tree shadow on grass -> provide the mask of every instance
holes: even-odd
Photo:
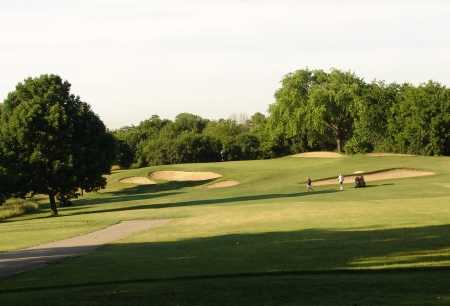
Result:
[[[211,180],[206,181],[175,182],[166,182],[153,185],[138,185],[122,189],[118,191],[103,192],[99,198],[83,198],[75,200],[71,206],[67,210],[79,206],[95,204],[110,203],[120,202],[152,199],[167,196],[180,194],[184,192],[174,190],[186,188],[196,187],[210,182]],[[169,192],[163,192],[165,191],[171,191]]]
[[[177,195],[184,193],[181,189],[186,188],[197,187],[208,183],[214,180],[205,180],[201,181],[184,181],[178,182],[174,181],[161,183],[153,185],[139,185],[126,188],[116,191],[102,193],[98,198],[81,198],[74,200],[70,206],[59,208],[60,216],[82,214],[104,212],[111,212],[115,211],[141,209],[149,205],[131,205],[127,207],[121,208],[100,209],[98,210],[87,212],[72,213],[66,214],[66,212],[79,211],[89,205],[108,204],[131,201],[140,201],[166,197],[168,196]],[[41,214],[50,208],[48,203],[40,205],[40,210],[29,214],[30,216],[39,214],[41,216],[29,218],[27,220],[52,218],[54,216],[48,215],[42,216]],[[2,220],[1,222],[15,222],[20,220]]]
[[[260,200],[266,200],[310,196],[314,196],[322,194],[334,193],[339,191],[332,189],[326,189],[328,190],[323,190],[311,192],[304,192],[281,194],[269,194],[253,195],[223,198],[196,200],[163,203],[149,204],[137,205],[114,208],[100,209],[93,211],[82,211],[66,214],[68,216],[89,214],[98,213],[113,212],[133,210],[144,209],[156,209],[180,207],[206,205],[218,205],[239,202],[244,202]],[[106,198],[101,201],[108,202],[108,198]],[[126,199],[122,200],[126,202]]]
[[[119,196],[112,196],[95,198],[87,199],[79,199],[74,201],[74,205],[65,208],[61,211],[77,210],[82,208],[82,206],[100,204],[105,204],[121,202],[132,201],[147,200],[169,196],[175,195],[182,194],[182,192],[167,192],[163,193],[148,193],[134,194]]]
[[[116,195],[122,195],[120,196],[130,195],[154,193],[165,191],[179,190],[185,188],[197,187],[214,181],[214,179],[209,180],[195,181],[169,181],[156,184],[144,185],[139,185],[121,189],[121,190],[109,192],[103,194]]]
[[[202,238],[197,238],[166,242],[130,243],[113,244],[97,251],[95,256],[86,256],[65,264],[52,266],[35,272],[33,277],[35,284],[29,281],[30,277],[19,277],[10,281],[15,287],[8,286],[11,292],[18,292],[63,289],[92,286],[158,282],[229,279],[261,279],[262,283],[268,278],[288,276],[314,276],[367,275],[387,279],[402,272],[407,275],[404,282],[411,283],[414,273],[434,273],[433,283],[436,283],[436,276],[450,284],[450,268],[447,264],[450,260],[450,246],[450,225],[440,225],[415,228],[352,230],[314,229],[284,232],[272,232],[249,234],[233,234]],[[16,252],[0,254],[0,259],[21,260],[36,260],[41,256],[46,259],[49,251],[55,257],[74,253],[78,254],[90,251],[91,246],[69,248],[32,250],[17,254]],[[83,272],[76,272],[82,267]]]

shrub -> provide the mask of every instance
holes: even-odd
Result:
[[[14,199],[10,199],[6,200],[2,206],[0,206],[0,220],[17,216],[36,211],[39,209],[39,205],[36,203],[32,201],[22,199],[12,198]]]

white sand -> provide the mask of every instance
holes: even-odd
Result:
[[[222,175],[212,172],[197,172],[175,171],[157,171],[150,174],[150,178],[155,180],[176,181],[197,181],[210,180],[222,177]]]

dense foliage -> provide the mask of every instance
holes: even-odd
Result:
[[[275,94],[276,102],[270,106],[269,129],[283,138],[293,148],[298,148],[299,151],[335,149],[349,153],[363,153],[375,150],[403,153],[430,155],[450,155],[450,89],[437,83],[430,82],[416,86],[409,84],[386,84],[382,82],[367,83],[351,73],[334,70],[328,73],[321,70],[299,70],[288,75],[283,79],[281,88]]]
[[[316,150],[329,150],[344,151],[349,154],[379,151],[428,155],[450,155],[450,89],[438,83],[430,82],[416,86],[409,84],[388,84],[377,81],[368,83],[352,73],[335,70],[328,72],[321,70],[299,70],[285,76],[280,87],[275,94],[275,102],[269,108],[269,117],[256,113],[248,120],[240,122],[230,119],[208,120],[192,114],[182,113],[172,121],[153,116],[138,125],[119,129],[113,133],[122,145],[118,156],[127,156],[127,162],[117,161],[123,166],[129,166],[132,159],[135,166],[196,162],[254,159],[275,157],[297,152]]]
[[[258,114],[247,122],[239,123],[231,119],[227,120],[210,121],[189,113],[181,113],[173,121],[161,119],[157,116],[153,116],[149,119],[142,122],[137,126],[120,128],[114,132],[117,141],[124,145],[118,148],[118,157],[129,153],[133,154],[134,166],[197,162],[207,162],[225,160],[257,159],[263,157],[263,152],[260,144],[263,136],[261,131],[266,119],[264,115]],[[118,160],[118,165],[128,166]]]
[[[94,191],[105,186],[107,180],[101,175],[109,173],[114,156],[114,139],[97,115],[93,113],[89,105],[81,101],[79,97],[70,93],[70,84],[59,77],[54,75],[43,75],[35,79],[30,78],[18,84],[15,90],[8,95],[2,108],[0,126],[0,179],[7,180],[7,185],[2,185],[3,193],[21,196],[38,193],[48,195],[53,213],[57,215],[56,198],[64,204],[72,197],[76,197],[79,191]]]

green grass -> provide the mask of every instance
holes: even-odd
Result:
[[[10,219],[0,224],[0,250],[12,250],[89,232],[123,220],[140,219],[171,219],[167,224],[104,247],[93,253],[0,281],[0,300],[3,305],[26,304],[33,300],[33,305],[225,305],[447,305],[450,301],[450,157],[376,157],[354,156],[337,159],[282,158],[273,160],[179,165],[117,171],[110,176],[108,188],[100,193],[89,195],[75,202],[74,206],[61,209],[61,218],[48,218],[49,212],[42,212]],[[315,179],[361,170],[368,171],[400,167],[426,169],[436,172],[435,176],[374,182],[364,189],[347,188],[344,192],[337,191],[337,186],[317,187],[314,193],[306,193],[303,182],[308,175]],[[221,189],[206,189],[204,183],[163,182],[154,186],[123,185],[119,180],[128,176],[141,176],[160,169],[214,171],[225,175],[221,180],[233,179],[242,182],[239,186]]]

